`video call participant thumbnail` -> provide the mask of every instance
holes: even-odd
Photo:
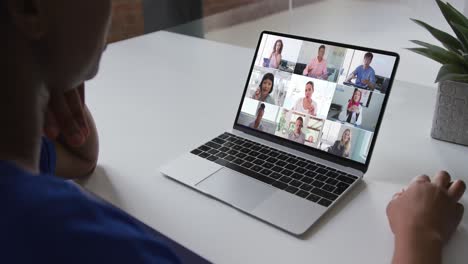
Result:
[[[366,88],[374,89],[376,85],[376,80],[375,73],[374,69],[370,66],[371,63],[373,58],[373,54],[369,52],[368,52],[364,55],[363,64],[357,67],[348,77],[345,82],[351,82],[352,79],[356,79],[355,84],[355,85]]]
[[[262,120],[265,110],[265,104],[263,103],[262,102],[257,110],[256,115],[256,119],[252,122],[249,125],[249,127],[262,131],[264,131],[263,125],[262,124]]]
[[[348,102],[346,109],[345,109],[341,112],[339,116],[339,120],[345,122],[355,125],[361,125],[362,121],[362,118],[363,114],[361,102],[362,94],[361,90],[360,90],[356,88],[353,93],[352,97]]]
[[[292,110],[314,116],[318,115],[317,114],[317,104],[312,98],[315,89],[314,86],[314,82],[310,81],[306,83],[305,92],[305,97],[303,97],[297,100],[296,104],[293,106]]]
[[[260,82],[259,86],[254,94],[253,93],[252,99],[253,99],[271,104],[276,105],[276,103],[274,99],[271,95],[274,85],[274,75],[271,73],[266,73],[263,77],[261,82]]]
[[[326,49],[324,45],[321,45],[319,48],[317,57],[312,58],[311,62],[307,65],[303,72],[303,75],[315,78],[320,79],[326,80],[328,77],[327,66],[327,62],[325,58],[324,60],[325,49]]]
[[[329,153],[342,157],[344,157],[349,158],[351,150],[351,137],[352,137],[350,129],[345,129],[342,134],[341,139],[336,141],[333,146],[331,146],[328,150]]]
[[[289,133],[288,138],[290,140],[294,141],[298,143],[304,144],[305,142],[305,135],[302,131],[304,121],[302,117],[298,117],[296,120],[294,130]]]
[[[273,50],[269,58],[269,59],[264,62],[264,67],[272,68],[277,69],[279,68],[282,58],[283,42],[282,40],[278,39],[275,43],[273,47]]]

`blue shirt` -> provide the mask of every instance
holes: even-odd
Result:
[[[362,64],[355,69],[354,73],[356,76],[356,85],[366,87],[368,86],[361,81],[365,80],[369,80],[371,82],[370,83],[374,84],[376,83],[375,72],[373,68],[369,66],[367,69],[364,69],[364,67]]]
[[[61,263],[180,263],[168,246],[152,234],[148,228],[122,211],[85,193],[74,184],[56,177],[52,175],[54,171],[56,157],[54,145],[44,138],[41,151],[41,175],[33,175],[6,161],[0,161],[0,263],[46,263],[50,264]]]

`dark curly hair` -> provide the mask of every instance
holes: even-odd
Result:
[[[274,75],[271,73],[266,73],[263,77],[259,85],[260,88],[260,90],[265,80],[270,80],[272,82],[272,86],[270,92],[269,91],[270,95],[273,90],[274,84]]]

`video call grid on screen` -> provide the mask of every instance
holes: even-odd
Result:
[[[307,41],[264,33],[258,47],[253,69],[250,74],[247,89],[237,121],[238,124],[336,155],[365,165],[389,86],[397,57],[383,54]]]

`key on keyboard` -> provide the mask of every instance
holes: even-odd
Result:
[[[197,148],[191,151],[191,153],[200,157],[231,169],[302,198],[309,200],[322,206],[328,207],[354,183],[358,178],[329,167],[274,149],[228,133],[225,133]]]

